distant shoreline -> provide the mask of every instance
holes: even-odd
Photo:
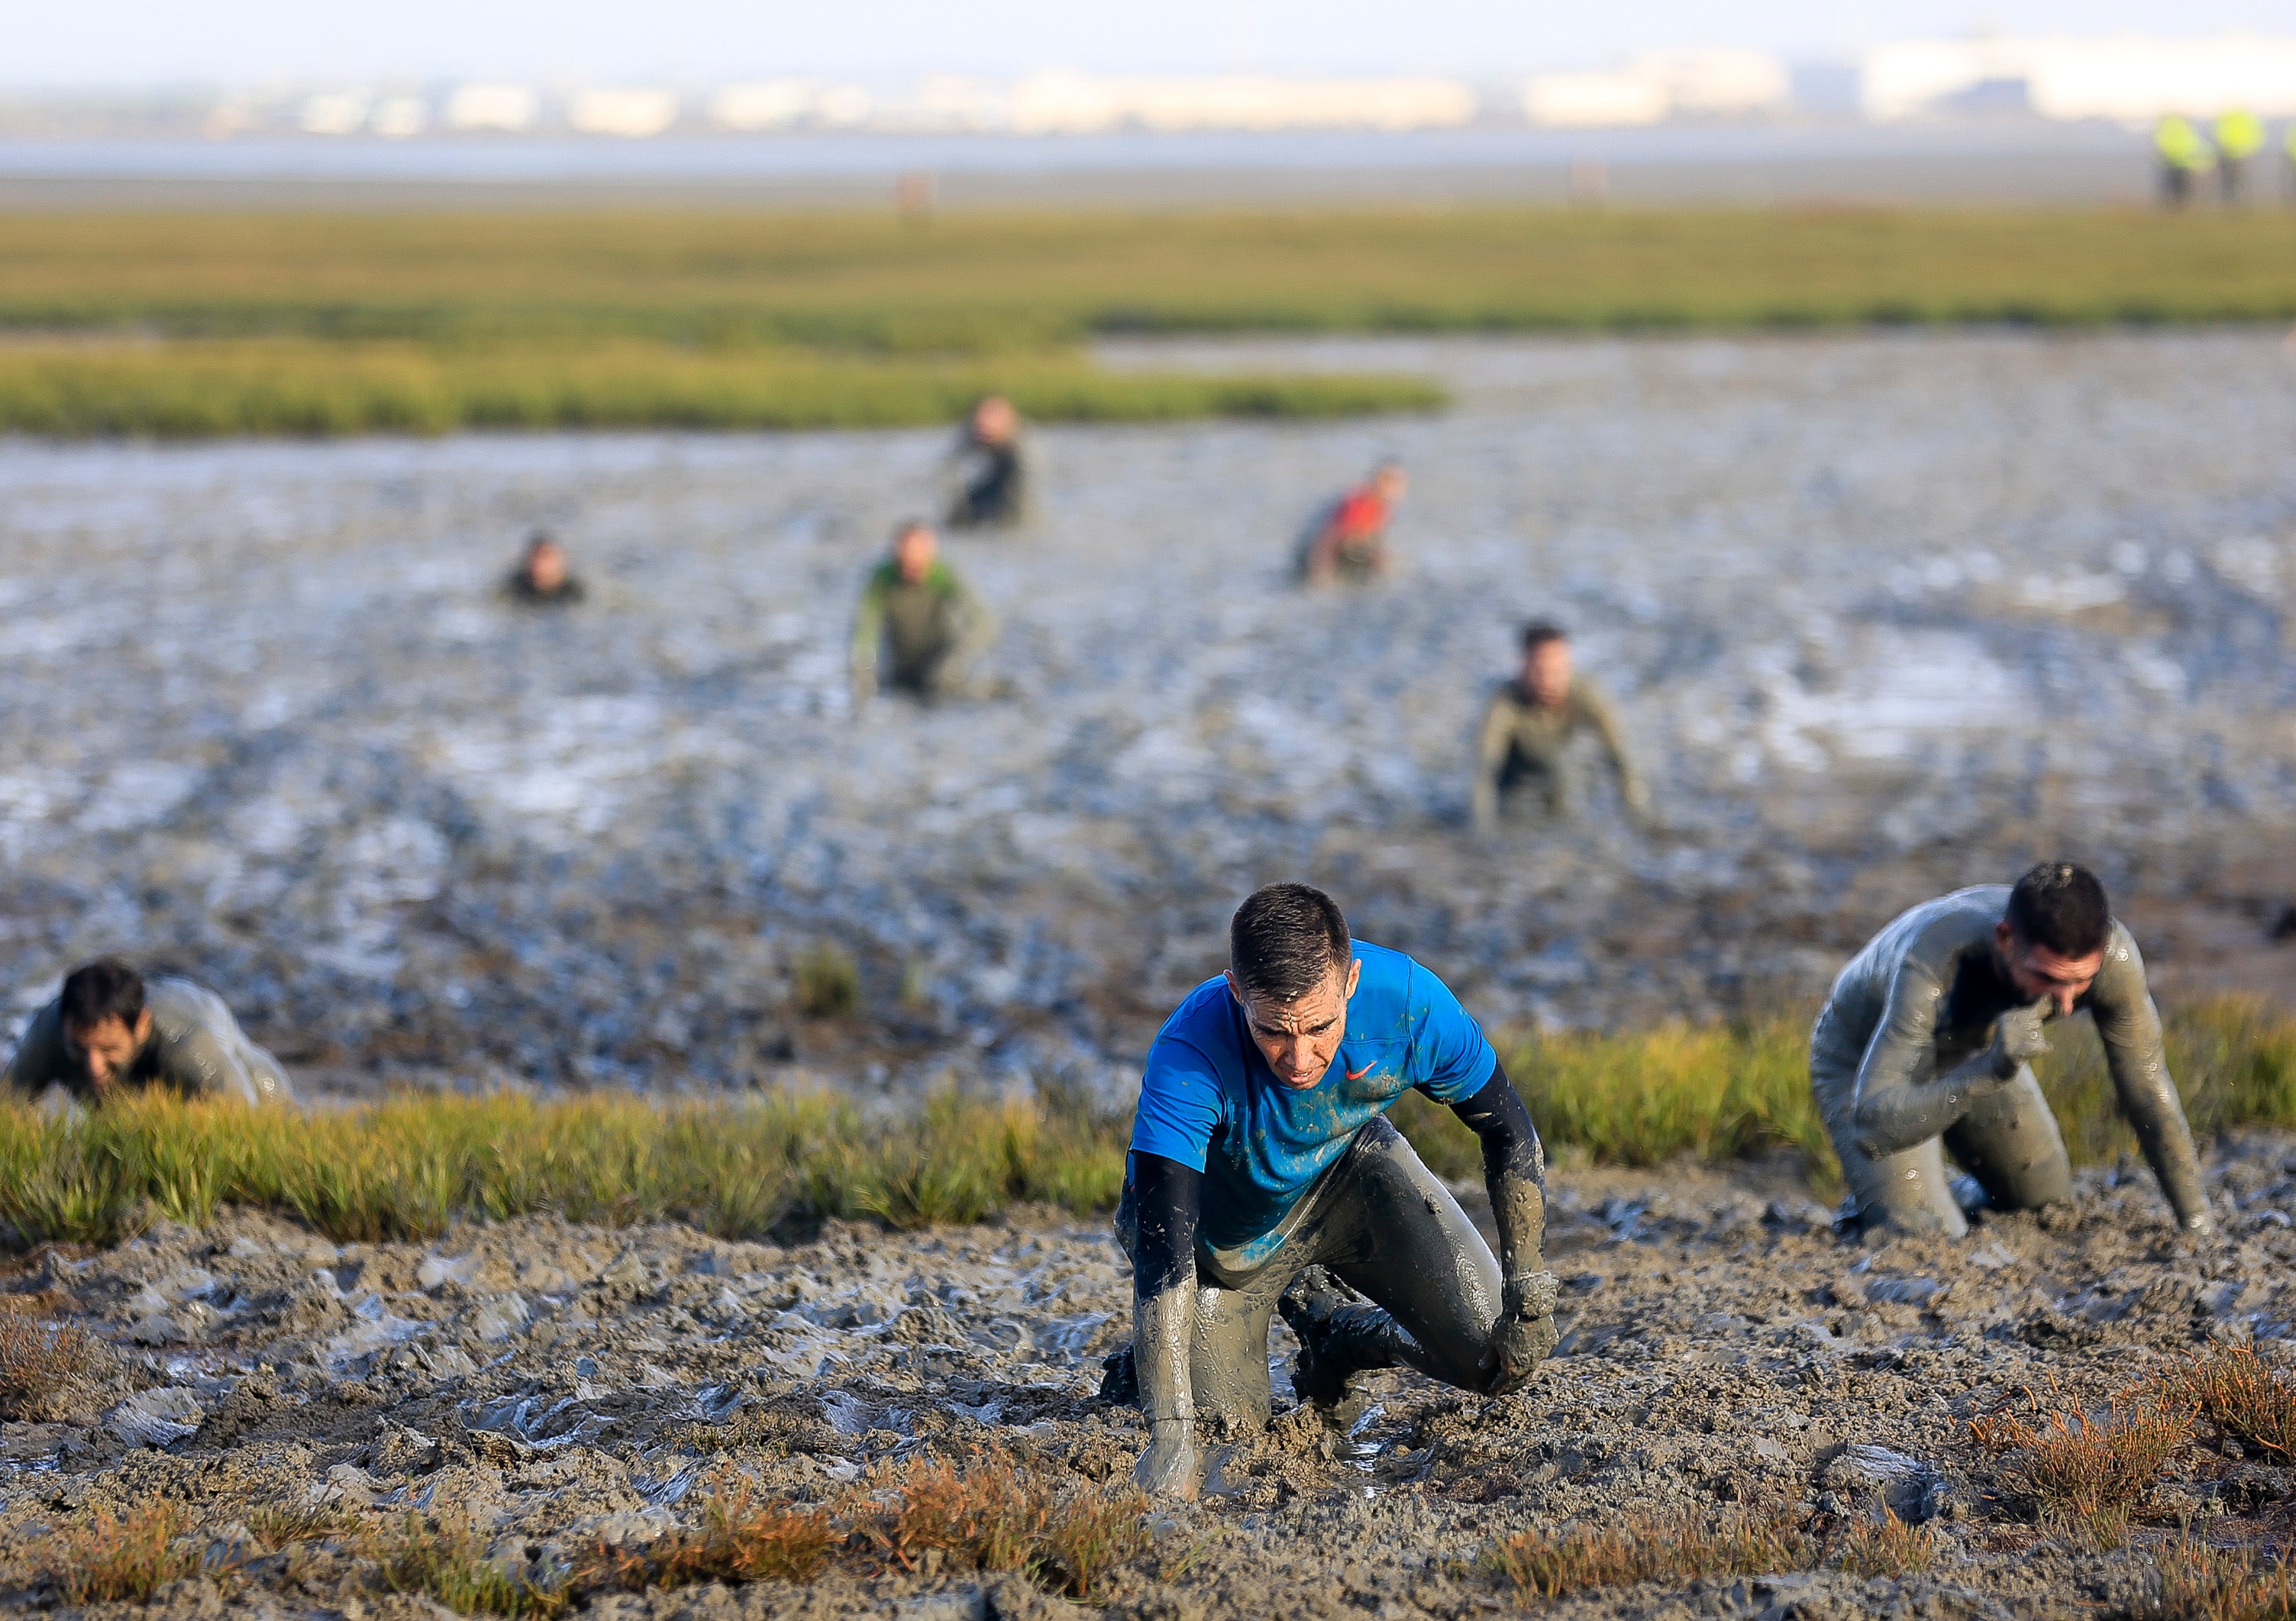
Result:
[[[638,198],[718,205],[750,201],[887,202],[899,176],[931,176],[934,207],[1095,201],[1140,204],[1357,198],[1760,203],[1807,200],[2091,202],[2141,200],[2152,179],[2144,136],[2108,125],[2010,120],[1945,124],[1779,123],[1575,131],[1495,127],[1386,135],[1310,132],[1054,136],[846,135],[670,136],[650,139],[480,137],[0,141],[0,209],[145,205],[176,199],[193,206],[413,206]]]

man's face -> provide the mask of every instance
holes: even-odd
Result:
[[[2046,1000],[2054,1005],[2059,1017],[2070,1018],[2079,997],[2086,994],[2103,967],[2103,951],[2079,957],[2064,957],[2040,946],[2022,941],[2006,921],[1997,926],[1996,943],[2001,966],[2018,994],[2029,1003]]]
[[[1245,992],[1231,970],[1226,976],[1231,993],[1244,1012],[1252,1038],[1279,1084],[1294,1090],[1310,1089],[1324,1077],[1345,1033],[1347,1005],[1360,978],[1360,962],[1350,960],[1344,976],[1334,967],[1316,989],[1289,1003],[1276,1003]]]
[[[979,403],[973,413],[972,427],[975,438],[983,444],[1002,444],[1013,437],[1016,427],[1016,413],[1009,402],[1001,397],[992,397]]]
[[[1524,655],[1523,683],[1534,699],[1543,705],[1559,705],[1568,697],[1573,673],[1573,659],[1569,642],[1560,639],[1545,641]]]
[[[107,1018],[94,1027],[65,1025],[61,1033],[67,1057],[80,1066],[99,1094],[107,1092],[118,1082],[148,1036],[152,1027],[152,1014],[147,1007],[133,1027],[119,1017]]]
[[[528,558],[529,579],[537,590],[546,593],[557,590],[564,584],[568,572],[566,557],[562,548],[554,542],[541,542],[530,547]]]
[[[1374,487],[1381,498],[1390,503],[1398,502],[1407,491],[1407,477],[1402,469],[1395,467],[1381,469],[1374,478]]]
[[[903,579],[912,585],[922,581],[937,556],[937,536],[931,528],[919,528],[904,533],[896,542],[895,555],[897,566]]]

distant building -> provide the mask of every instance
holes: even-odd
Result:
[[[367,123],[371,97],[363,92],[318,93],[304,98],[299,111],[298,125],[304,132],[316,135],[341,135],[356,133]]]
[[[1877,47],[1865,57],[1861,76],[1863,111],[1878,120],[2014,110],[2054,119],[2103,119],[2140,125],[2173,114],[2206,118],[2236,109],[2271,118],[2296,114],[2296,39],[2247,37],[2172,39],[2127,37],[2100,40],[2011,39],[1906,42]]]
[[[390,138],[404,138],[421,134],[430,124],[430,109],[422,98],[409,95],[382,97],[375,104],[368,120],[368,127],[377,135]]]
[[[1062,70],[1035,74],[1015,84],[1010,94],[1010,127],[1021,134],[1084,134],[1131,127],[1165,132],[1196,130],[1363,129],[1390,131],[1465,126],[1474,119],[1479,104],[1475,93],[1465,85],[1437,78],[1292,79],[1249,76],[1102,78]]]
[[[1674,118],[1725,118],[1759,115],[1783,107],[1791,98],[1792,82],[1784,63],[1762,53],[1739,50],[1702,50],[1647,54],[1621,70],[1555,73],[1535,77],[1524,86],[1522,102],[1525,117],[1534,124],[1559,127],[1612,127],[1654,124]]]
[[[812,79],[779,78],[724,86],[713,95],[708,106],[711,122],[731,130],[754,131],[782,129],[792,127],[814,114],[821,89]]]
[[[631,88],[604,88],[578,91],[567,102],[568,123],[581,133],[640,139],[660,134],[676,122],[679,111],[679,97],[668,91]]]
[[[450,128],[467,131],[484,130],[522,132],[535,125],[540,111],[540,97],[532,88],[520,85],[475,83],[460,86],[447,98],[444,120]]]

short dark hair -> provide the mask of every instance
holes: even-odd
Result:
[[[2094,873],[2075,863],[2045,862],[2026,872],[2012,889],[2005,918],[2015,937],[2064,957],[2081,958],[2101,952],[2106,945],[2112,921],[2105,889]]]
[[[1309,885],[1286,881],[1259,888],[1236,910],[1230,925],[1231,967],[1242,990],[1280,1003],[1289,1003],[1315,990],[1335,968],[1343,970],[1352,955],[1352,942],[1343,913],[1328,895]]]
[[[1522,651],[1529,653],[1549,643],[1569,641],[1569,632],[1554,622],[1542,619],[1529,622],[1523,627],[1521,637]]]
[[[896,544],[912,534],[921,532],[931,534],[934,531],[934,526],[929,521],[922,518],[912,517],[897,523],[893,529],[892,539]]]
[[[102,957],[79,966],[65,978],[59,998],[60,1023],[72,1029],[93,1030],[115,1017],[132,1030],[145,1010],[145,987],[139,971],[116,957]]]

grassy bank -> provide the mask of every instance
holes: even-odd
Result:
[[[2296,316],[2296,217],[2285,210],[2212,211],[2185,217],[2111,209],[1389,209],[959,213],[919,225],[860,212],[314,213],[13,214],[1,223],[0,430],[56,435],[414,432],[481,428],[873,426],[947,420],[983,389],[1009,389],[1040,420],[1138,420],[1223,414],[1319,415],[1431,408],[1442,401],[1431,384],[1401,377],[1119,376],[1091,366],[1078,346],[1114,333],[1560,332],[1787,328],[1950,322],[2079,323],[2278,320]]]
[[[2296,317],[2296,216],[2279,209],[2167,216],[2148,210],[2087,209],[1584,209],[1521,208],[964,212],[916,225],[858,211],[447,214],[15,214],[0,232],[0,327],[127,331],[171,337],[292,335],[332,340],[636,340],[698,345],[790,344],[885,349],[1032,348],[1112,332],[1604,330],[1956,321],[2218,321]]]
[[[1317,417],[1439,408],[1443,390],[1418,378],[1392,376],[1106,373],[1076,352],[980,356],[839,355],[773,348],[693,349],[619,339],[568,345],[505,342],[473,346],[284,339],[127,343],[47,341],[0,347],[0,430],[60,437],[440,433],[461,429],[521,430],[663,427],[709,430],[887,427],[954,422],[985,391],[1010,393],[1025,414],[1040,421],[1147,421],[1223,416]]]
[[[890,1124],[819,1096],[660,1106],[626,1096],[568,1099],[405,1097],[368,1109],[304,1117],[147,1098],[74,1119],[0,1105],[0,1216],[20,1241],[111,1241],[154,1216],[200,1223],[226,1201],[291,1213],[338,1240],[431,1236],[455,1221],[553,1211],[586,1223],[680,1219],[730,1237],[759,1237],[795,1216],[868,1216],[905,1226],[976,1220],[1027,1200],[1090,1212],[1114,1203],[1129,1125],[1058,1094],[1038,1107],[938,1098],[921,1115]],[[1804,1151],[1814,1187],[1831,1190],[1839,1174],[1808,1097],[1801,1020],[1780,1019],[1753,1025],[1554,1036],[1512,1044],[1506,1059],[1551,1146],[1610,1162],[1652,1166],[1684,1154],[1718,1161],[1786,1145]],[[2195,1003],[2171,1015],[2169,1052],[2196,1131],[2203,1135],[2248,1125],[2296,1126],[2296,1017],[2251,999],[2224,998]],[[2114,1110],[2096,1040],[2085,1023],[2059,1030],[2043,1077],[2078,1162],[2106,1160],[2135,1146]],[[1432,1166],[1455,1179],[1480,1175],[1476,1142],[1447,1112],[1412,1096],[1397,1116]]]

